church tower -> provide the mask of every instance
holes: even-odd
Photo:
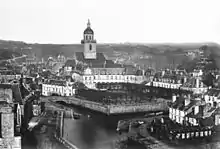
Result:
[[[87,27],[84,31],[83,36],[83,41],[82,39],[81,43],[84,44],[84,58],[87,59],[96,59],[96,40],[94,40],[94,33],[90,26],[90,22],[88,19]]]

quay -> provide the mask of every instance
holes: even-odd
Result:
[[[105,104],[88,100],[84,99],[77,98],[72,96],[70,97],[52,96],[50,97],[41,97],[41,100],[44,101],[49,100],[55,103],[56,102],[63,102],[67,104],[71,104],[77,106],[78,106],[89,109],[95,111],[103,113],[109,115],[117,114],[132,113],[144,112],[163,111],[167,111],[168,109],[167,102],[165,101],[161,101],[159,102],[155,101],[147,102],[132,104],[122,104],[118,105],[114,104]]]

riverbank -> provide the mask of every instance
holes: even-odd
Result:
[[[32,131],[29,131],[27,130],[23,138],[22,145],[22,149],[68,149],[65,145],[54,137],[55,129],[56,129],[55,120],[52,115],[51,112],[46,111],[44,114],[37,119],[38,121],[38,125],[34,127],[32,128],[34,129],[29,129]]]

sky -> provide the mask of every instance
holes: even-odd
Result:
[[[220,4],[220,0],[0,0],[0,39],[24,41],[30,43],[46,43],[65,44],[80,43],[83,36],[83,32],[86,27],[87,21],[90,18],[91,26],[95,33],[95,38],[98,43],[120,43],[124,42],[145,43],[174,43],[197,42],[215,42],[220,43],[220,13],[219,9]]]

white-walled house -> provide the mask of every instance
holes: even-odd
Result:
[[[45,96],[52,96],[50,95],[54,94],[62,96],[73,96],[75,94],[75,90],[72,86],[72,85],[67,83],[66,81],[54,80],[48,80],[43,83],[42,84],[42,95]]]
[[[185,78],[181,76],[172,74],[166,74],[162,73],[162,75],[154,78],[152,82],[152,86],[157,87],[165,88],[174,89],[179,89],[182,84],[182,80],[185,81],[186,81],[186,76]]]
[[[203,71],[200,69],[196,70],[198,69],[195,70],[190,74],[194,77],[201,77],[203,75]]]
[[[220,89],[218,88],[213,88],[209,89],[205,94],[204,97],[206,103],[209,103],[213,106],[218,105],[220,102]]]
[[[173,102],[171,106],[169,108],[169,118],[173,121],[175,122],[183,125],[187,123],[187,122],[195,126],[199,124],[197,123],[196,119],[194,119],[186,116],[193,111],[195,115],[196,114],[198,113],[198,103],[201,101],[197,100],[192,101],[191,102],[189,98],[185,99],[183,98],[179,98],[174,95],[172,101],[173,99]]]
[[[97,83],[133,83],[140,84],[146,80],[144,75],[139,75],[135,72],[131,72],[125,71],[125,69],[124,68],[120,69],[121,68],[115,68],[115,71],[109,71],[107,69],[107,73],[96,73],[94,69],[92,68],[86,68],[83,75],[83,83],[89,88],[91,88],[95,89]]]
[[[173,121],[182,125],[192,126],[196,126],[200,125],[209,119],[210,123],[214,123],[217,125],[219,124],[218,121],[220,122],[220,121],[219,117],[215,117],[215,118],[213,121],[211,118],[212,114],[220,107],[214,107],[199,98],[196,99],[184,98],[183,97],[179,98],[174,95],[172,100],[173,100],[171,105],[169,107],[169,118]]]

